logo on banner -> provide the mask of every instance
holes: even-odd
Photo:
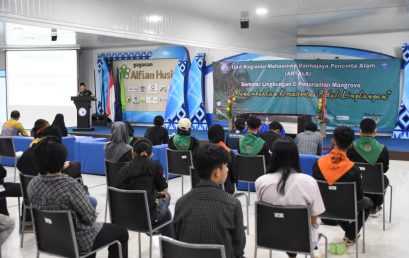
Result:
[[[125,79],[129,79],[129,75],[131,71],[130,67],[129,69],[124,63],[119,69],[119,70],[121,74]]]
[[[228,64],[226,63],[221,63],[220,69],[223,74],[227,74],[229,72],[230,68]]]

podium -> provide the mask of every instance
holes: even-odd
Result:
[[[70,98],[74,103],[77,109],[77,127],[72,129],[74,130],[72,131],[92,131],[95,129],[90,126],[90,115],[91,101],[94,101],[95,99],[94,97],[86,96],[74,96]]]

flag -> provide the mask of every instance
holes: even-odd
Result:
[[[122,121],[122,112],[121,93],[121,75],[118,68],[117,69],[117,78],[116,83],[114,86],[114,90],[115,100],[114,104],[115,110],[115,121]],[[124,103],[126,103],[125,101]]]
[[[120,79],[120,91],[121,105],[122,103],[121,107],[121,111],[124,112],[125,112],[126,104],[125,85],[124,87],[124,78],[121,74]]]
[[[108,90],[108,101],[107,105],[106,114],[111,120],[113,123],[115,120],[115,89],[113,75],[112,68],[110,71],[110,78]]]

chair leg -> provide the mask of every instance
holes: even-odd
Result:
[[[365,253],[365,210],[363,210],[362,217],[363,224],[362,228],[363,232],[363,253]],[[355,242],[358,242],[358,238],[357,241]],[[358,236],[357,234],[356,236]]]
[[[361,219],[356,217],[355,224],[355,236],[356,242],[355,240],[356,250],[356,258],[358,258],[359,254],[358,252],[359,252],[358,244],[359,242],[357,238],[358,236],[358,219]]]
[[[257,245],[255,248],[254,254],[254,258],[257,258]]]
[[[24,205],[23,213],[23,217],[21,218],[22,222],[20,242],[20,247],[23,248],[24,234],[25,227],[26,217],[26,208]]]
[[[382,209],[383,215],[383,231],[385,231],[385,197],[384,199],[385,195],[384,193],[382,197],[383,197]]]
[[[139,231],[138,233],[138,237],[139,251],[139,258],[142,258],[141,251],[141,235]]]
[[[391,185],[389,185],[390,189],[390,208],[389,219],[389,223],[391,223],[392,208],[392,194],[393,190],[392,192],[393,189]]]
[[[182,182],[182,188],[181,186],[182,190],[182,197],[184,193],[184,182],[183,175],[181,176]]]
[[[21,210],[20,203],[20,197],[16,197],[18,198],[18,213],[19,223],[20,221],[19,225],[19,229],[21,230],[21,215],[20,208]],[[20,232],[22,231],[18,231]]]
[[[149,254],[149,258],[152,258],[152,236],[153,232],[151,230],[150,235],[150,239]]]
[[[246,212],[247,228],[247,235],[249,235],[249,210],[250,200],[250,196],[246,196]]]
[[[109,200],[108,199],[108,192],[107,190],[106,196],[106,200],[105,215],[104,221],[106,224],[107,219],[108,207]]]
[[[14,169],[15,167],[14,172],[14,182],[16,182],[16,178],[17,166],[17,158],[15,158],[15,165]]]
[[[270,248],[269,253],[269,258],[272,258],[272,250]]]
[[[38,250],[36,256],[38,258],[40,257],[40,254]]]

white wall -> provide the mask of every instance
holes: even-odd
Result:
[[[335,46],[355,48],[367,50],[381,53],[393,56],[398,58],[402,58],[402,45],[409,42],[409,32],[397,32],[381,33],[371,34],[349,35],[337,36],[315,37],[298,37],[298,44],[303,45],[322,45]]]
[[[148,1],[126,0],[117,1],[99,0],[52,0],[30,1],[14,1],[0,0],[0,18],[10,21],[33,23],[39,23],[50,27],[70,29],[80,32],[88,32],[98,34],[182,45],[197,46],[218,49],[227,49],[245,52],[254,52],[267,53],[278,52],[289,53],[297,41],[294,32],[295,28],[284,32],[261,26],[244,30],[240,29],[237,21],[231,21],[224,19],[213,19],[183,12],[176,8],[170,9]],[[162,20],[156,23],[148,22],[147,17],[153,14],[163,16]]]

